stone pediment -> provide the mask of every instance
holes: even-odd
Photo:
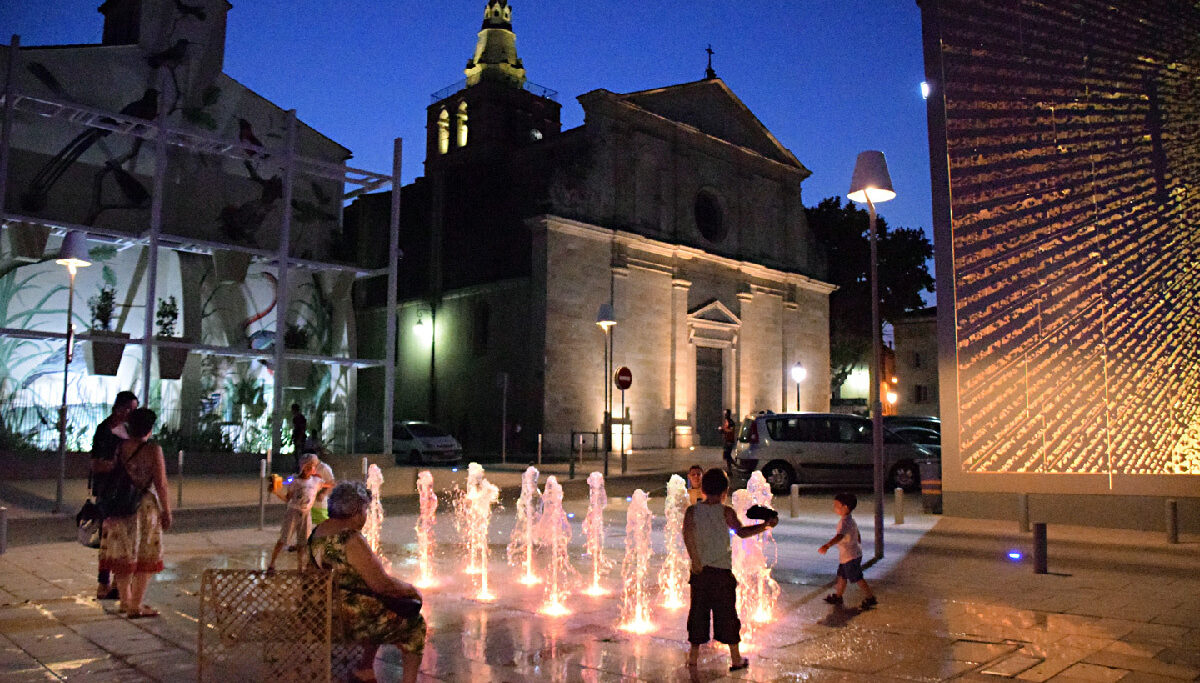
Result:
[[[807,171],[791,152],[781,144],[738,97],[719,79],[706,79],[689,83],[619,95],[619,99],[663,118],[690,126],[708,135],[745,148],[778,162]]]
[[[713,300],[689,312],[688,317],[690,322],[702,322],[721,326],[740,327],[740,319],[718,300]]]

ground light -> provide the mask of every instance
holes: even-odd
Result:
[[[1016,550],[1012,550],[1007,553],[1008,558],[1013,561],[1020,561],[1023,556],[1021,552]]]

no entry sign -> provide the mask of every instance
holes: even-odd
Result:
[[[632,382],[632,373],[628,367],[621,367],[616,372],[614,376],[614,383],[617,388],[622,391],[629,389]]]

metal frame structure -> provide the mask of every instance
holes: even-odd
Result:
[[[268,148],[171,126],[166,119],[166,104],[161,104],[154,122],[59,99],[20,93],[14,88],[14,65],[20,57],[19,37],[12,37],[2,102],[3,119],[0,123],[0,223],[23,222],[46,226],[57,236],[73,230],[85,232],[92,241],[147,247],[148,263],[143,335],[128,342],[142,345],[142,386],[148,391],[153,348],[184,348],[195,353],[264,360],[272,358],[277,372],[286,372],[286,360],[298,360],[359,368],[384,366],[385,392],[382,416],[384,423],[384,454],[390,456],[396,356],[396,287],[398,282],[401,139],[396,138],[392,173],[387,175],[297,155],[298,123],[295,110],[289,110],[285,149]],[[206,255],[221,249],[251,254],[258,262],[276,266],[279,285],[277,311],[287,311],[287,276],[290,268],[348,272],[359,278],[387,275],[389,284],[387,318],[387,349],[384,359],[366,359],[290,352],[282,344],[282,314],[278,319],[275,349],[267,351],[156,339],[152,333],[156,302],[156,275],[160,248]],[[154,184],[148,229],[136,234],[7,212],[5,202],[14,115],[19,113],[66,121],[75,125],[140,138],[155,146]],[[267,153],[282,159],[284,193],[279,248],[267,250],[162,233],[162,206],[167,170],[167,151],[172,146],[198,153],[241,159]],[[292,210],[290,197],[297,172],[358,187],[342,196],[343,201],[380,189],[390,183],[392,196],[388,266],[380,269],[366,269],[353,265],[292,258],[289,249]],[[276,379],[273,398],[272,433],[273,452],[277,453],[281,444],[283,381]],[[66,340],[66,333],[6,328],[0,328],[0,336],[45,340]],[[74,337],[86,340],[92,336],[85,333]]]

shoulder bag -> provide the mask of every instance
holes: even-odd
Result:
[[[142,497],[149,486],[138,486],[129,475],[126,465],[118,455],[116,459],[115,466],[103,490],[97,497],[97,504],[105,518],[116,517],[127,517],[135,514]],[[143,443],[130,457],[129,461],[133,460],[147,443]]]

